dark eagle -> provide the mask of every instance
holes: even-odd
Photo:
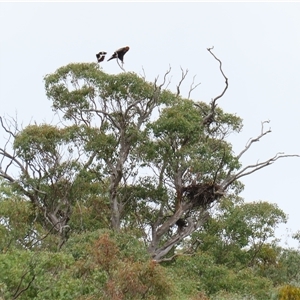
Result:
[[[122,63],[124,63],[123,59],[125,54],[130,48],[127,46],[122,48],[121,48],[115,51],[111,57],[111,58],[108,59],[108,61],[112,59],[116,58],[120,59]]]
[[[102,51],[102,52],[97,53],[96,55],[98,63],[102,62],[104,60],[105,56],[107,53]]]

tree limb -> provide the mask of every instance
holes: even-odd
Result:
[[[281,158],[294,157],[300,157],[300,155],[287,155],[283,153],[277,153],[276,155],[269,159],[260,163],[257,163],[253,165],[249,165],[245,167],[238,172],[233,175],[228,174],[227,178],[221,183],[221,185],[224,190],[232,183],[242,177],[250,174],[256,172],[256,171],[274,163],[277,160]]]
[[[228,87],[228,79],[225,75],[222,69],[222,63],[220,59],[216,57],[214,53],[213,54],[212,49],[215,47],[212,47],[207,49],[211,54],[219,63],[219,65],[220,71],[223,76],[225,80],[225,87],[221,94],[213,99],[213,102],[215,102],[222,97],[225,93]]]
[[[190,99],[191,92],[198,87],[201,83],[198,83],[194,85],[194,81],[196,76],[197,75],[193,76],[193,80],[190,86],[189,92],[188,95],[188,99]]]
[[[238,154],[237,158],[240,159],[243,154],[249,149],[254,142],[258,142],[260,139],[260,138],[269,133],[271,133],[271,127],[269,130],[265,131],[264,130],[264,124],[271,122],[268,120],[266,121],[261,122],[261,131],[260,135],[259,135],[255,138],[250,139],[247,143],[244,150],[243,150]]]
[[[177,93],[176,97],[178,97],[180,94],[180,87],[182,83],[186,77],[188,73],[188,69],[184,72],[181,66],[181,75],[182,73],[181,77],[181,81],[180,79],[178,86],[177,84]]]
[[[219,63],[219,65],[220,71],[225,80],[225,87],[221,94],[216,97],[212,99],[210,104],[211,108],[209,113],[203,120],[203,125],[209,126],[214,120],[215,113],[215,109],[217,105],[217,100],[221,98],[225,93],[228,88],[228,79],[225,75],[222,69],[222,63],[220,59],[216,57],[214,53],[212,51],[213,47],[211,48],[207,48],[207,49],[211,54]]]

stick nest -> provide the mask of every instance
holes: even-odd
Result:
[[[182,187],[182,196],[188,198],[188,200],[192,202],[193,204],[193,208],[202,207],[204,208],[208,208],[212,203],[220,198],[224,195],[224,193],[220,185],[217,184],[213,182],[211,183],[206,183],[192,184],[186,187]]]

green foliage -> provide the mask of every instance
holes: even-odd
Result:
[[[286,282],[288,282],[292,284],[297,285],[300,287],[300,254],[299,250],[291,249],[282,249],[280,256],[279,263],[285,271],[285,276],[281,282],[281,283]]]
[[[184,99],[178,99],[171,106],[163,109],[158,120],[148,125],[148,129],[155,138],[143,147],[145,159],[157,166],[165,161],[168,174],[172,178],[174,172],[179,168],[183,170],[190,168],[191,174],[202,174],[203,179],[211,179],[221,160],[224,168],[236,169],[240,166],[232,152],[231,145],[221,140],[209,138],[202,122],[203,111],[196,108],[193,101]],[[230,122],[228,116],[223,124],[227,132],[238,130],[241,120],[231,115]],[[237,126],[231,126],[233,122]],[[218,114],[222,115],[221,109]],[[223,173],[218,180],[222,178]]]
[[[95,102],[89,100],[99,97],[104,103],[110,103],[112,100],[118,102],[127,107],[136,101],[146,101],[154,97],[157,92],[161,96],[158,98],[160,103],[170,103],[170,98],[176,98],[169,92],[165,91],[161,93],[157,91],[154,85],[147,82],[134,73],[123,73],[116,75],[108,75],[99,69],[99,65],[92,63],[90,64],[82,63],[80,64],[70,64],[64,67],[59,68],[55,73],[45,76],[45,85],[47,97],[53,100],[53,105],[54,109],[65,110],[65,118],[69,119],[78,114],[83,113],[88,121],[92,114],[87,110],[95,108]],[[140,114],[133,105],[130,114]]]
[[[300,287],[300,254],[299,250],[291,249],[285,249],[280,247],[276,247],[269,245],[263,245],[262,250],[257,256],[257,262],[255,268],[256,273],[267,278],[271,279],[275,286],[280,285],[288,284]]]
[[[27,251],[13,250],[0,255],[0,280],[3,284],[2,288],[5,298],[11,298],[19,292],[24,289],[17,299],[82,299],[86,298],[99,299],[100,294],[102,299],[119,299],[120,295],[124,299],[160,299],[164,299],[172,293],[172,286],[163,268],[156,263],[149,260],[142,244],[128,234],[120,234],[114,239],[113,234],[105,231],[79,236],[68,244],[68,247],[58,254],[45,251]]]
[[[180,278],[184,282],[182,284],[190,287],[187,293],[191,293],[193,289],[206,292],[210,295],[216,295],[222,291],[228,292],[232,294],[249,295],[258,299],[267,299],[272,283],[268,280],[262,277],[257,276],[249,269],[242,270],[238,271],[230,269],[223,265],[216,264],[216,263],[213,257],[207,254],[199,252],[194,257],[179,257],[176,262],[172,267],[174,271]]]
[[[54,126],[45,124],[43,125],[31,125],[27,126],[24,130],[17,135],[14,141],[14,147],[17,151],[18,156],[22,157],[27,161],[32,159],[41,152],[47,152],[50,154],[56,154],[56,150],[58,146],[62,143],[64,137],[63,134],[65,130],[60,130]]]
[[[60,294],[68,295],[72,293],[68,289],[72,284],[72,282],[61,286],[60,285],[65,275],[73,262],[72,256],[61,253],[37,252],[14,250],[0,255],[0,280],[5,284],[6,288],[5,297],[10,299],[15,296],[24,289],[24,292],[20,294],[19,299],[63,299],[56,296]],[[61,292],[57,290],[62,289]],[[73,287],[75,289],[75,283]],[[70,299],[69,297],[64,299]]]
[[[32,204],[28,201],[14,192],[12,190],[11,186],[1,180],[0,181],[0,252],[5,253],[10,248],[14,248],[23,249],[30,246],[35,240],[37,236],[40,229],[38,225],[35,221],[35,211]]]
[[[298,250],[284,249],[277,246],[274,231],[279,224],[286,222],[287,216],[277,205],[262,201],[246,203],[237,196],[244,186],[238,180],[231,184],[227,193],[210,212],[209,221],[201,220],[207,207],[189,205],[189,197],[183,198],[183,188],[195,184],[210,183],[217,184],[239,169],[241,164],[226,137],[232,133],[238,133],[242,128],[242,119],[217,107],[214,112],[214,121],[209,127],[203,122],[211,112],[211,105],[182,98],[156,83],[149,83],[135,73],[105,74],[97,64],[83,63],[64,66],[44,78],[47,97],[52,101],[54,111],[61,113],[68,124],[60,127],[46,124],[28,126],[13,136],[13,156],[8,156],[7,171],[13,163],[20,168],[20,176],[11,177],[1,168],[1,175],[10,181],[10,185],[0,181],[0,299],[87,299],[142,299],[249,300],[270,299],[272,293],[279,299],[297,299],[300,282],[300,254]],[[155,243],[164,250],[170,248],[166,256],[171,260],[159,265],[150,249]],[[180,218],[194,220],[193,234],[183,237],[184,230],[175,222]],[[165,246],[172,238],[176,243]],[[180,216],[175,214],[185,207]],[[212,194],[216,193],[214,184]]]
[[[194,238],[202,240],[200,247],[202,251],[208,252],[215,257],[217,263],[233,267],[241,267],[257,265],[261,265],[266,263],[270,264],[273,256],[273,263],[275,263],[276,254],[273,254],[271,244],[276,242],[275,235],[275,228],[281,223],[286,222],[286,216],[283,211],[279,209],[277,205],[266,202],[256,202],[246,203],[240,199],[233,200],[229,198],[223,200],[220,204],[219,211],[216,212],[215,217],[211,218],[204,227],[204,230],[194,234]],[[266,257],[264,262],[263,256]]]

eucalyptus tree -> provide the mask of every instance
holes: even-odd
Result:
[[[90,194],[99,194],[103,199],[103,210],[110,215],[110,227],[115,231],[128,228],[137,230],[139,236],[143,238],[150,254],[156,260],[170,259],[174,249],[185,239],[207,222],[212,205],[233,193],[238,194],[242,186],[239,179],[271,164],[280,158],[295,156],[278,153],[265,161],[242,167],[240,160],[243,154],[251,148],[252,144],[271,132],[265,129],[266,122],[262,122],[262,129],[256,138],[250,139],[242,152],[236,155],[227,139],[230,134],[238,132],[242,129],[242,120],[237,116],[224,112],[218,105],[218,100],[223,97],[228,87],[228,79],[223,71],[222,64],[209,47],[209,52],[219,65],[220,72],[225,82],[224,90],[208,103],[190,100],[191,93],[197,85],[192,84],[187,98],[180,95],[181,84],[185,80],[187,72],[183,72],[175,93],[168,89],[168,76],[170,69],[164,74],[162,82],[156,79],[152,83],[132,72],[125,72],[115,75],[106,74],[97,63],[84,63],[70,64],[60,68],[52,74],[45,76],[46,95],[52,102],[53,109],[61,118],[61,124],[54,126],[45,124],[39,125],[31,125],[21,130],[13,130],[1,119],[2,128],[6,131],[12,144],[12,150],[6,145],[0,149],[1,161],[0,175],[9,181],[22,193],[27,196],[37,209],[42,223],[50,230],[55,229],[66,240],[66,230],[73,229],[70,220],[75,203],[79,202],[83,204]],[[19,171],[17,175],[13,173],[12,166],[17,167]]]

